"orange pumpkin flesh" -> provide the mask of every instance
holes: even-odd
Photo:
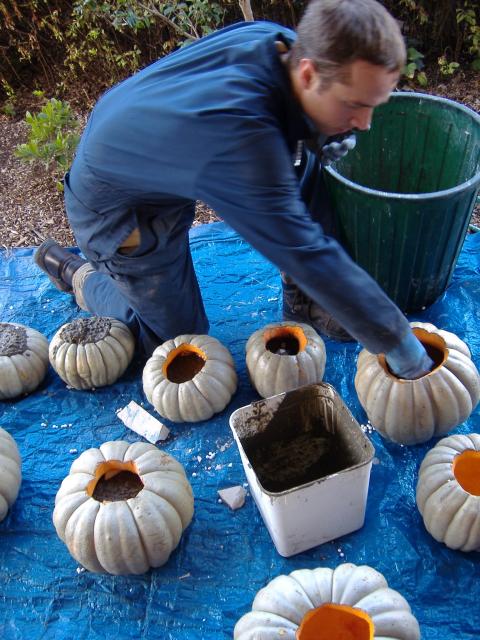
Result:
[[[275,353],[276,353],[279,348],[282,348],[288,352],[288,355],[295,355],[305,349],[308,341],[302,329],[296,326],[284,326],[270,329],[265,331],[264,336],[264,340],[266,349]]]
[[[480,451],[467,450],[456,456],[453,462],[452,469],[456,479],[462,488],[471,495],[480,496]]]
[[[305,615],[296,634],[296,640],[374,640],[374,627],[373,622],[369,615],[362,610],[344,605],[328,603],[310,611]]]
[[[425,348],[428,354],[434,363],[433,368],[425,375],[430,375],[443,365],[448,358],[449,352],[444,340],[440,335],[426,331],[425,329],[419,328],[413,328],[413,332]],[[378,358],[381,366],[387,374],[394,377],[398,380],[408,382],[412,382],[409,380],[405,380],[394,375],[389,368],[384,354],[380,354]]]
[[[183,344],[178,347],[169,353],[163,365],[162,370],[164,377],[170,381],[179,384],[192,379],[203,367],[207,359],[206,354],[199,348],[189,344]]]

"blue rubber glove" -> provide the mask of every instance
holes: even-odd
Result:
[[[320,158],[322,165],[327,166],[343,157],[356,146],[356,138],[355,133],[349,131],[348,133],[328,138],[326,142],[321,149],[321,154]]]
[[[386,361],[393,374],[400,378],[409,379],[416,379],[428,373],[432,368],[434,364],[421,343],[414,334],[413,332],[409,332],[402,340],[400,344],[389,352],[385,354]]]

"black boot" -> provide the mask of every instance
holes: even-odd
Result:
[[[62,247],[52,239],[48,238],[38,248],[34,255],[34,260],[40,269],[46,273],[57,289],[64,292],[73,293],[72,284],[72,279],[73,275],[78,268],[87,262],[77,255]]]
[[[341,342],[353,341],[352,337],[326,311],[306,295],[293,281],[287,274],[281,273],[282,286],[283,292],[283,319],[308,324],[314,328],[318,333]]]

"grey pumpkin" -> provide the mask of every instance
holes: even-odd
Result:
[[[480,551],[480,434],[473,433],[464,435],[460,434],[450,436],[439,441],[425,456],[420,467],[416,490],[416,498],[417,506],[423,518],[426,529],[438,541],[443,543],[449,548],[466,552],[471,551]]]
[[[302,323],[286,322],[269,324],[255,331],[248,340],[246,346],[246,363],[250,379],[252,384],[260,395],[265,398],[284,392],[290,391],[301,386],[321,382],[323,377],[326,361],[326,354],[325,345],[322,339],[311,326]]]
[[[14,439],[7,431],[0,427],[0,522],[4,519],[7,514],[8,510],[13,504],[17,498],[21,482],[21,460],[17,445]]]
[[[284,640],[299,640],[305,637],[332,640],[354,636],[357,640],[420,640],[420,627],[408,603],[402,595],[389,587],[384,576],[371,567],[364,565],[359,566],[345,562],[334,569],[324,567],[297,570],[287,575],[279,575],[256,593],[251,610],[241,618],[234,627],[234,640],[254,640],[280,638]]]
[[[48,368],[48,342],[45,336],[34,329],[18,323],[0,323],[0,400],[10,399],[33,392],[43,380]]]
[[[60,327],[52,339],[49,346],[49,356],[51,365],[66,384],[75,389],[90,389],[106,386],[114,383],[125,371],[133,356],[135,343],[134,338],[128,327],[116,319],[108,317],[89,317],[75,320]]]
[[[149,443],[139,442],[111,441],[83,452],[73,463],[56,496],[53,520],[57,533],[75,559],[90,571],[117,575],[140,574],[166,563],[171,553],[177,546],[185,529],[191,521],[194,510],[193,493],[182,465],[176,459]]]
[[[178,336],[157,347],[151,357],[147,362],[143,372],[143,386],[146,397],[161,416],[175,422],[192,422],[206,420],[226,407],[237,387],[237,377],[233,360],[229,351],[216,338],[206,335],[187,334]]]
[[[425,442],[434,437],[442,436],[468,418],[480,400],[480,376],[472,360],[467,345],[453,333],[442,330],[429,323],[414,322],[410,324],[415,334],[431,353],[435,361],[435,366],[430,373],[418,379],[410,380],[397,378],[389,370],[383,354],[378,355],[362,350],[358,357],[355,386],[359,400],[371,423],[383,437],[398,443],[409,445]]]

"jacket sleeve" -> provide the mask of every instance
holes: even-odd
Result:
[[[410,330],[407,319],[373,279],[364,270],[354,263],[337,241],[325,235],[319,223],[313,221],[301,197],[289,150],[281,135],[265,130],[246,137],[242,142],[213,156],[198,176],[198,196],[221,215],[223,219],[257,250],[279,268],[289,274],[309,296],[334,317],[356,340],[373,353],[387,352],[396,347]]]

